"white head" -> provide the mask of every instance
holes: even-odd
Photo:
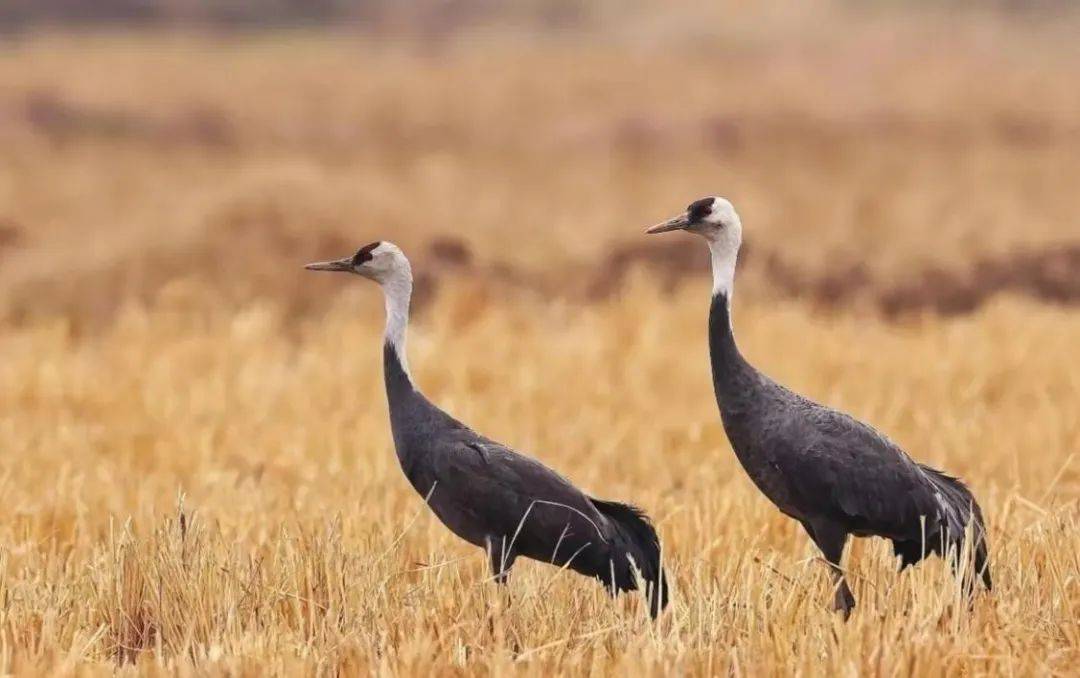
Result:
[[[741,243],[742,228],[740,219],[732,204],[724,198],[714,196],[702,198],[691,203],[682,214],[647,229],[646,233],[652,234],[678,230],[685,230],[702,236],[709,242],[711,247],[718,245],[725,249],[737,250]]]
[[[309,264],[305,267],[309,270],[353,273],[375,281],[384,289],[386,321],[385,341],[395,349],[405,374],[409,373],[405,349],[405,339],[412,289],[412,276],[409,261],[399,247],[388,241],[377,241],[361,248],[352,256],[337,260]]]
[[[411,268],[408,260],[399,247],[389,241],[377,241],[360,248],[354,255],[342,259],[308,264],[304,267],[309,270],[353,273],[375,281],[384,286],[405,279],[411,280]]]
[[[729,201],[721,197],[707,197],[692,202],[682,214],[646,229],[646,233],[652,234],[678,230],[685,230],[702,236],[707,242],[711,251],[714,279],[713,294],[722,293],[729,298],[732,292],[735,264],[741,241],[742,229],[740,219],[733,206]]]

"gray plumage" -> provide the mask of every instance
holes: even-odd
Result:
[[[960,554],[968,533],[972,539],[970,568],[961,573],[966,590],[970,591],[979,575],[987,589],[991,587],[985,526],[980,508],[966,486],[958,479],[917,462],[881,433],[848,415],[798,396],[758,371],[743,358],[735,342],[729,311],[736,254],[741,240],[741,225],[730,203],[720,198],[706,198],[692,204],[683,215],[654,227],[649,231],[690,230],[708,238],[713,257],[714,289],[709,318],[709,345],[714,389],[725,431],[740,463],[757,487],[784,513],[800,522],[832,567],[837,586],[835,606],[847,616],[856,604],[839,566],[847,536],[878,536],[890,539],[903,567],[917,563],[927,554]]]
[[[634,567],[648,586],[649,612],[656,617],[668,601],[667,581],[661,566],[660,542],[647,516],[636,507],[587,496],[559,474],[535,460],[475,432],[434,405],[414,386],[404,356],[404,327],[412,278],[404,255],[390,243],[373,243],[350,259],[313,265],[317,270],[349,270],[378,280],[387,292],[388,329],[384,351],[384,374],[393,440],[401,467],[410,484],[427,502],[434,513],[455,535],[487,551],[494,580],[504,583],[516,558],[524,557],[551,563],[600,580],[612,593],[638,589]],[[403,267],[401,277],[394,272],[394,265]],[[380,272],[380,260],[388,261]]]

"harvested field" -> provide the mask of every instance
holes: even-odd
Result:
[[[182,31],[32,32],[0,42],[0,496],[0,670],[23,675],[631,674],[680,675],[1073,675],[1080,664],[1080,206],[1080,89],[1076,88],[1075,17],[875,9],[825,2],[791,17],[767,13],[740,19],[687,5],[669,15],[646,3],[617,22],[598,9],[594,25],[558,34],[495,26],[438,37],[394,37],[315,29],[240,34]],[[870,421],[919,459],[964,477],[988,514],[995,590],[966,606],[941,560],[898,574],[885,542],[860,540],[847,552],[859,608],[846,625],[828,610],[829,576],[800,527],[778,513],[744,476],[723,433],[709,383],[705,330],[708,264],[703,246],[685,236],[646,240],[641,229],[714,192],[730,197],[741,211],[747,239],[733,317],[741,348],[758,367],[798,391]],[[305,261],[346,255],[374,239],[393,239],[409,253],[419,279],[410,347],[414,373],[430,398],[480,431],[538,457],[596,495],[635,502],[656,518],[675,592],[671,610],[655,625],[632,596],[612,602],[596,584],[536,563],[518,562],[506,595],[489,582],[483,557],[445,531],[403,479],[390,441],[381,373],[382,299],[370,283],[302,271]]]

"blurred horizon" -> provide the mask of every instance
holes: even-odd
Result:
[[[1071,185],[1080,168],[1080,90],[1074,86],[1080,53],[1078,13],[1065,2],[919,2],[701,3],[539,1],[508,4],[464,0],[457,2],[266,3],[106,2],[7,3],[0,12],[0,145],[0,317],[15,320],[54,315],[105,319],[124,301],[148,302],[174,279],[193,281],[230,305],[268,297],[296,311],[324,308],[332,283],[297,284],[294,272],[302,259],[344,254],[373,239],[396,239],[432,278],[469,275],[495,288],[587,301],[615,294],[634,268],[652,268],[669,287],[708,273],[702,253],[678,240],[643,241],[640,229],[702,195],[724,194],[735,202],[747,227],[740,290],[751,297],[804,299],[818,306],[875,310],[890,316],[908,311],[967,312],[1001,291],[1069,305],[1080,301],[1080,240]],[[260,253],[236,267],[236,251]]]
[[[548,30],[611,28],[615,24],[646,20],[653,24],[694,22],[697,34],[709,33],[710,26],[699,22],[703,18],[722,19],[712,29],[731,21],[738,25],[764,20],[776,23],[817,14],[843,15],[884,13],[953,15],[994,14],[1014,19],[1035,20],[1057,19],[1076,12],[1075,4],[1067,0],[881,0],[869,3],[852,0],[812,0],[808,2],[773,0],[751,3],[726,0],[711,3],[653,0],[517,0],[508,3],[491,0],[197,0],[97,0],[91,4],[79,0],[10,0],[0,7],[0,25],[10,30],[50,26],[209,27],[221,29],[296,26],[345,26],[379,31],[410,29],[455,31],[470,25],[516,25]]]

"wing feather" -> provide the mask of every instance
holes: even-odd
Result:
[[[549,549],[552,543],[559,540],[603,542],[610,538],[610,528],[607,521],[585,495],[561,475],[534,459],[520,454],[505,446],[477,436],[475,439],[454,441],[442,447],[433,457],[432,471],[440,489],[438,497],[443,506],[432,506],[437,510],[468,515],[470,526],[489,535],[517,535],[516,544],[525,553],[538,549]]]
[[[816,405],[808,419],[814,430],[804,437],[805,447],[792,457],[794,489],[804,504],[822,506],[835,519],[852,526],[854,531],[900,538],[918,537],[910,533],[924,515],[931,524],[939,519],[939,507],[933,496],[932,486],[919,466],[892,441],[871,427],[843,413]]]

